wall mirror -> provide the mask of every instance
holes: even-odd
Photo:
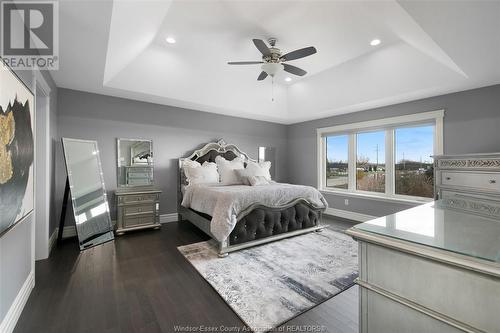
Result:
[[[106,194],[97,141],[93,141],[63,138],[63,148],[68,179],[65,192],[65,201],[69,191],[70,192],[80,249],[82,250],[114,239],[113,228],[109,212],[109,207]]]
[[[148,186],[153,185],[153,151],[152,140],[142,139],[135,139],[117,138],[117,183],[119,187]]]
[[[266,161],[270,161],[271,163],[271,167],[270,171],[271,177],[274,180],[276,177],[276,151],[274,147],[259,147],[258,150],[258,161],[261,162]]]

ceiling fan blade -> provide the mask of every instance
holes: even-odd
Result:
[[[316,48],[311,46],[290,52],[280,57],[281,61],[288,61],[302,58],[316,53],[317,52]]]
[[[268,75],[266,72],[262,71],[258,77],[257,80],[260,81],[265,79]]]
[[[257,49],[265,56],[270,56],[271,54],[271,53],[268,47],[263,40],[259,39],[253,39],[253,42]]]
[[[228,62],[229,65],[246,65],[257,64],[261,64],[264,62],[262,61],[241,61],[237,62]]]
[[[284,67],[284,71],[285,71],[298,76],[303,76],[308,73],[304,70],[295,66],[294,66],[287,64],[282,64]]]

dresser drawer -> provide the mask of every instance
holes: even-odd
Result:
[[[142,194],[138,195],[126,195],[121,197],[123,203],[130,203],[147,202],[151,202],[156,200],[157,196],[157,194]]]
[[[138,186],[144,186],[152,184],[149,178],[130,178],[127,180],[127,184],[129,185]]]
[[[133,206],[129,207],[127,206],[123,208],[125,216],[138,215],[150,214],[154,214],[155,212],[155,205],[151,205]]]
[[[440,181],[440,185],[444,187],[448,187],[465,188],[472,190],[479,191],[484,191],[496,193],[500,193],[500,173],[472,172],[463,172],[445,171],[441,171]]]
[[[361,297],[362,311],[359,325],[363,329],[359,331],[364,333],[399,332],[428,332],[451,333],[464,333],[459,329],[424,314],[407,306],[371,291],[360,288]]]
[[[454,318],[483,332],[500,332],[500,317],[497,312],[500,307],[500,278],[476,273],[473,269],[469,270],[431,260],[384,247],[367,243],[362,243],[366,250],[362,249],[361,280],[369,284],[413,302],[419,305],[448,317]],[[407,332],[406,330],[390,331],[376,331],[379,332]],[[440,330],[420,331],[423,332],[441,332]]]
[[[128,174],[129,178],[149,178],[150,176],[150,174],[149,173],[141,172],[133,172],[135,173],[130,173]]]
[[[125,228],[144,225],[150,225],[155,223],[155,216],[152,214],[145,214],[147,215],[142,215],[128,216],[124,217],[124,223],[123,223]]]
[[[148,167],[134,167],[132,168],[128,168],[127,172],[129,173],[138,172],[150,173],[152,172],[152,168]]]

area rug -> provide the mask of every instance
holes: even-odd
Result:
[[[227,258],[218,258],[214,241],[202,242],[179,247],[178,249],[236,313],[254,332],[266,332],[350,287],[358,274],[357,243],[345,234],[327,229],[319,233],[314,232],[231,253]]]

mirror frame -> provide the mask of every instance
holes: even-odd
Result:
[[[114,227],[113,222],[111,219],[109,203],[105,186],[104,180],[104,176],[102,170],[102,166],[100,156],[100,152],[97,141],[91,140],[87,140],[68,138],[62,138],[63,153],[66,169],[68,179],[70,187],[70,193],[76,232],[78,238],[80,250],[83,250],[109,241],[114,240]],[[93,241],[97,238],[101,237],[107,234],[110,234],[108,238],[103,241],[104,242],[96,243],[92,242],[90,245],[86,245],[85,240],[81,240],[76,223],[77,216],[76,215],[76,198],[74,197],[72,189],[73,185],[72,173],[68,168],[68,157],[66,149],[66,142],[75,142],[92,143],[96,149],[97,155],[96,153],[97,162],[99,169],[99,177],[101,182],[101,186],[104,198],[106,202],[106,214],[109,221],[109,231],[103,233],[99,236],[90,240]]]
[[[259,146],[258,149],[258,162],[270,161],[271,163],[270,173],[273,180],[277,177],[277,170],[276,165],[277,155],[277,151],[275,147]]]
[[[117,188],[130,188],[150,186],[154,186],[154,157],[153,140],[145,138],[116,138],[117,156],[116,163],[117,169],[116,179],[117,183]],[[136,185],[120,184],[120,168],[123,167],[120,163],[120,159],[122,156],[120,153],[120,141],[150,142],[151,164],[147,165],[137,165],[140,166],[147,166],[151,167],[151,180],[152,180],[150,185]],[[132,155],[129,162],[132,167]]]

